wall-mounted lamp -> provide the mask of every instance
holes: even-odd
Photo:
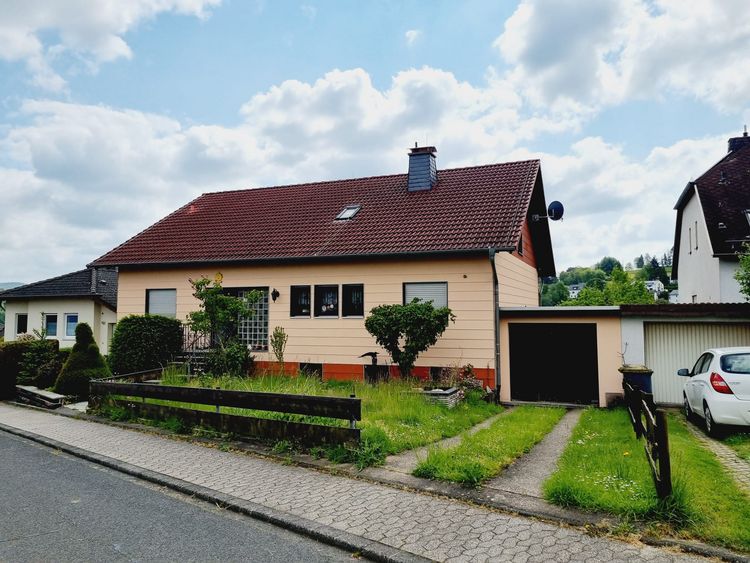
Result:
[[[271,293],[271,295],[273,302],[276,302],[277,298],[280,296],[280,292],[275,288],[274,288]]]

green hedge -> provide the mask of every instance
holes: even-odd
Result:
[[[21,369],[23,356],[31,347],[29,342],[17,342],[13,341],[0,344],[0,400],[6,400],[15,398],[15,387],[19,373]]]
[[[121,374],[137,372],[160,367],[165,365],[182,351],[182,325],[179,320],[157,315],[131,315],[120,320],[115,329],[108,359],[109,366],[113,373]]]

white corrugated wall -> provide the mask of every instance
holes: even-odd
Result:
[[[685,379],[676,375],[677,370],[681,368],[690,369],[702,351],[708,348],[736,346],[750,346],[750,323],[719,323],[685,322],[676,323],[660,322],[645,322],[644,327],[645,353],[645,364],[654,370],[652,381],[655,402],[677,404],[682,403],[682,391]]]

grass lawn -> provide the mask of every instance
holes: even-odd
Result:
[[[728,435],[721,440],[723,443],[735,450],[740,457],[750,463],[750,432],[739,432]]]
[[[470,436],[465,436],[458,446],[447,448],[434,448],[430,450],[426,459],[419,464],[412,474],[419,477],[457,482],[469,486],[477,486],[483,481],[496,475],[516,459],[528,451],[543,438],[553,428],[566,412],[564,408],[551,408],[523,406],[499,418],[488,428],[481,430]]]
[[[645,520],[681,536],[696,538],[735,549],[750,551],[750,500],[724,471],[718,460],[689,433],[682,416],[670,414],[668,420],[674,491],[672,498],[663,503],[657,498],[643,449],[643,443],[636,440],[625,409],[605,410],[590,409],[584,412],[560,461],[556,471],[544,485],[545,497],[556,504],[610,512],[629,518]]]
[[[452,409],[428,401],[420,395],[412,392],[413,383],[395,381],[374,386],[359,382],[322,381],[314,377],[259,376],[250,378],[214,377],[195,378],[189,382],[190,386],[240,390],[312,395],[347,396],[353,393],[362,400],[362,421],[358,423],[362,436],[360,451],[353,453],[340,448],[327,452],[333,461],[353,461],[362,467],[379,463],[388,455],[429,444],[447,437],[454,436],[493,415],[502,411],[502,407],[483,401],[478,393],[467,393],[467,399]],[[222,413],[347,426],[347,421],[253,410],[230,408],[222,408]],[[153,400],[147,402],[205,410],[214,410],[213,406]],[[188,385],[183,377],[167,374],[163,379],[164,385]]]

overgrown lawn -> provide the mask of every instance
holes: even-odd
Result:
[[[558,464],[558,470],[544,483],[545,498],[556,504],[619,514],[627,519],[636,519],[649,521],[681,536],[696,538],[735,549],[750,551],[750,500],[726,473],[716,457],[689,433],[681,416],[670,414],[668,420],[674,494],[670,499],[661,502],[657,497],[641,441],[636,440],[626,409],[605,410],[591,409],[584,412]]]
[[[727,436],[722,440],[725,444],[735,450],[740,457],[749,463],[750,463],[750,432],[737,432],[739,433],[734,433]]]
[[[412,474],[419,477],[456,482],[468,486],[477,486],[482,482],[496,475],[544,438],[559,421],[566,412],[564,408],[556,408],[521,406],[494,421],[492,425],[471,435],[464,436],[460,444],[454,447],[430,449],[426,459],[420,462]]]

